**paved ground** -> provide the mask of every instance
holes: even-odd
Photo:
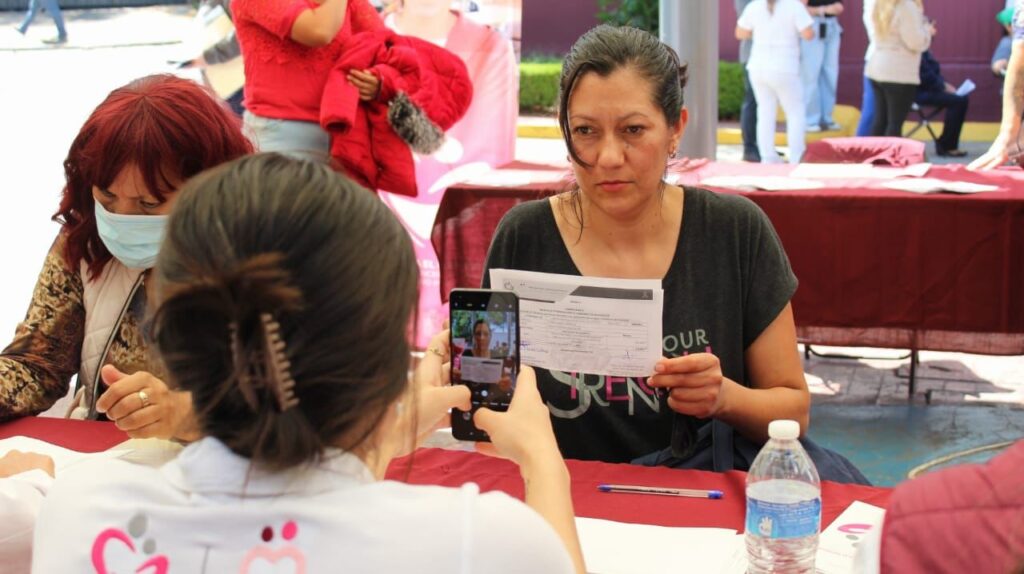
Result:
[[[23,38],[11,28],[20,20],[20,14],[0,12],[0,66],[5,78],[0,93],[0,156],[5,159],[0,175],[0,256],[5,270],[0,276],[0,344],[22,317],[44,255],[58,228],[48,221],[55,208],[62,183],[61,163],[73,136],[90,111],[112,89],[145,74],[171,71],[166,60],[179,58],[187,50],[180,42],[188,33],[190,17],[186,6],[64,12],[71,42],[59,49],[43,45],[39,40],[53,35],[53,25],[44,13]],[[868,466],[880,454],[887,469],[872,471],[874,480],[889,485],[928,457],[1024,436],[1024,357],[1002,357],[922,352],[917,395],[908,400],[905,373],[908,361],[900,350],[814,348],[818,351],[876,357],[871,359],[809,358],[804,365],[814,398],[815,420],[823,422],[811,435]],[[520,139],[516,156],[525,161],[542,161],[566,155],[560,140]],[[719,146],[718,160],[740,160],[739,146]],[[964,146],[975,157],[988,148],[984,143],[968,143]],[[928,435],[913,434],[924,427]],[[993,429],[979,433],[970,429]]]

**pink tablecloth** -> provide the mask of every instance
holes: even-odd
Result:
[[[980,174],[955,166],[934,166],[927,177],[998,185],[999,191],[971,195],[941,194],[922,195],[882,188],[878,179],[827,179],[823,189],[744,193],[767,213],[782,240],[800,284],[793,302],[799,337],[804,341],[825,344],[908,348],[998,354],[1024,354],[1024,171],[1015,168]],[[488,183],[461,183],[448,188],[436,218],[431,239],[440,259],[442,299],[454,287],[479,286],[489,241],[502,215],[517,203],[563,191],[565,169],[525,164],[511,164]],[[786,165],[710,163],[679,175],[681,183],[692,186],[709,177],[724,175],[785,176],[793,167]],[[741,193],[723,188],[722,193]]]

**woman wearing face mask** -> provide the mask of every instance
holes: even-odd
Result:
[[[72,144],[64,164],[66,183],[55,219],[62,227],[44,262],[25,320],[17,326],[15,338],[0,355],[0,420],[41,413],[67,393],[70,379],[78,374],[75,401],[68,414],[76,418],[98,418],[103,414],[133,437],[191,438],[191,403],[188,394],[169,391],[150,360],[140,326],[150,292],[149,269],[153,266],[178,186],[195,173],[253,151],[236,118],[196,83],[171,76],[148,76],[113,91],[91,114]]]

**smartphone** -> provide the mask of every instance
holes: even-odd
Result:
[[[488,435],[473,424],[473,413],[482,406],[496,411],[506,411],[511,401],[520,367],[519,301],[515,293],[509,291],[474,289],[455,289],[450,292],[450,326],[451,372],[452,384],[465,384],[471,391],[471,411],[453,409],[451,419],[453,436],[457,439],[471,441],[490,441]]]
[[[827,24],[823,22],[819,24],[819,38],[821,39],[825,39],[827,35]]]

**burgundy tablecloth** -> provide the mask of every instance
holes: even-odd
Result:
[[[698,526],[743,529],[745,472],[718,473],[579,461],[567,461],[571,476],[573,501],[577,515],[628,522],[676,526]],[[499,490],[523,498],[523,484],[517,468],[510,462],[470,452],[420,448],[413,456],[393,461],[386,478],[412,483],[456,486],[469,482],[476,482],[483,491]],[[111,423],[69,420],[45,417],[28,417],[0,425],[0,439],[15,436],[28,436],[81,452],[98,452],[119,444],[129,438]],[[822,485],[823,509],[823,525],[827,525],[856,499],[884,508],[888,501],[890,489],[837,484],[826,482]],[[722,500],[683,498],[644,495],[600,493],[596,486],[603,483],[661,486],[722,490],[726,495]]]
[[[882,188],[878,179],[827,179],[824,189],[744,193],[767,213],[782,240],[800,284],[793,302],[799,337],[807,342],[851,346],[893,347],[998,354],[1024,354],[1024,171],[1014,168],[985,173],[969,172],[961,166],[934,166],[927,177],[998,185],[999,191],[971,195],[941,194],[921,195]],[[531,173],[530,184],[499,185],[461,184],[448,188],[435,220],[432,241],[440,260],[442,299],[454,287],[479,286],[489,241],[502,215],[517,203],[550,195],[564,189],[565,169],[518,163],[506,167],[522,176]],[[709,177],[724,175],[788,175],[790,165],[710,163],[681,174],[681,182],[692,186]],[[741,193],[721,188],[722,193]]]
[[[742,531],[745,512],[744,483],[746,474],[738,471],[722,473],[570,460],[567,464],[571,477],[574,508],[577,516],[668,526],[699,527],[722,527]],[[420,449],[413,457],[411,468],[408,459],[397,460],[390,466],[387,477],[412,483],[456,486],[473,481],[484,491],[499,490],[522,499],[524,494],[522,481],[517,468],[510,462],[470,452],[435,449]],[[890,489],[824,482],[822,486],[823,507],[822,524],[827,527],[852,501],[858,500],[882,507],[887,506]],[[605,483],[723,490],[724,498],[720,500],[598,492],[597,485]]]
[[[80,452],[99,452],[110,448],[130,438],[111,422],[82,421],[48,417],[26,417],[0,424],[0,439],[16,436],[27,436]]]

